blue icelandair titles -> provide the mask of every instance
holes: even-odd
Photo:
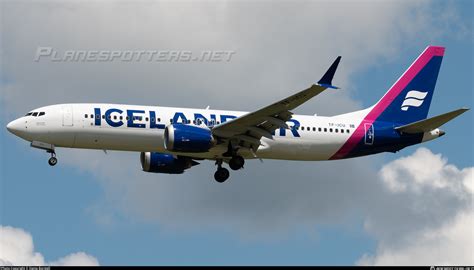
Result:
[[[32,147],[45,150],[52,155],[48,161],[53,167],[57,162],[55,149],[59,147],[131,151],[140,152],[140,161],[143,172],[180,174],[200,163],[196,161],[210,160],[216,163],[217,169],[214,175],[215,181],[224,182],[229,176],[229,170],[223,167],[227,164],[232,170],[244,169],[245,159],[262,159],[299,160],[309,161],[343,159],[386,152],[395,152],[409,146],[436,139],[446,134],[440,127],[469,109],[462,108],[427,118],[444,52],[444,47],[428,46],[375,105],[365,109],[329,117],[313,115],[295,115],[293,111],[299,106],[327,89],[339,89],[331,84],[341,57],[337,58],[319,81],[308,88],[253,112],[142,106],[111,104],[62,104],[43,107],[32,111],[8,124],[7,129],[12,133],[30,142]]]
[[[141,121],[146,113],[146,110],[130,110],[129,108],[126,112],[126,126],[130,128],[146,128],[146,124]],[[124,125],[123,119],[123,110],[116,108],[110,108],[105,111],[104,116],[105,122],[111,127],[120,127]],[[211,127],[215,126],[217,122],[217,118],[215,114],[210,114],[210,121],[200,113],[194,113],[194,123],[201,122],[207,127]],[[149,128],[154,129],[165,129],[165,124],[157,123],[158,119],[155,111],[149,111],[149,119],[148,117]],[[188,117],[182,112],[176,112],[172,119],[172,123],[188,123]],[[293,123],[290,129],[291,134],[295,137],[300,137],[298,130],[300,123],[297,119],[290,119],[287,121]],[[101,108],[94,108],[95,126],[102,126]],[[220,123],[224,123],[230,120],[237,118],[237,116],[231,115],[220,115]],[[279,128],[279,136],[286,136],[286,128]],[[122,118],[113,120],[112,113],[118,113]],[[141,123],[135,123],[138,119]],[[271,135],[275,135],[275,131],[273,131]]]

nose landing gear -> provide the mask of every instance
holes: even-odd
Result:
[[[56,165],[58,161],[56,157],[56,155],[54,151],[55,150],[49,150],[46,152],[51,153],[51,157],[49,158],[48,162],[50,166],[54,166]]]
[[[48,161],[48,162],[50,166],[54,166],[56,165],[58,161],[56,157],[55,149],[54,145],[51,144],[38,141],[32,141],[30,145],[31,147],[43,150],[47,151],[46,152],[51,154],[51,156]]]

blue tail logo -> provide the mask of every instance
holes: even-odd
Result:
[[[407,93],[401,106],[401,110],[403,111],[407,111],[410,107],[420,107],[423,103],[428,93],[429,92],[423,92],[415,90],[412,90]]]
[[[431,102],[445,49],[438,46],[428,46],[392,86],[367,115],[365,120],[386,122],[402,125],[426,119]]]

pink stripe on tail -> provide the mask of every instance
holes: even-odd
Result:
[[[433,46],[428,46],[402,75],[392,86],[367,115],[360,124],[355,131],[347,141],[330,159],[338,159],[346,157],[357,144],[364,138],[365,134],[364,123],[372,124],[377,118],[393,101],[406,87],[410,82],[426,65],[434,56],[444,56],[445,47]]]

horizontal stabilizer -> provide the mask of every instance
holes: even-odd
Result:
[[[437,128],[441,126],[456,117],[470,109],[467,108],[462,108],[450,112],[433,117],[422,120],[398,127],[395,128],[397,131],[410,134],[421,133],[428,132]]]

